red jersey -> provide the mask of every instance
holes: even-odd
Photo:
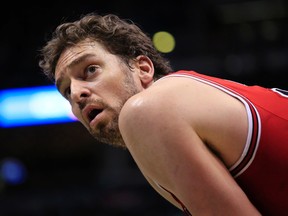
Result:
[[[256,208],[265,216],[272,215],[283,216],[288,214],[288,91],[275,88],[266,88],[258,86],[249,86],[236,82],[200,74],[193,71],[178,71],[167,76],[178,76],[190,78],[214,87],[242,101],[246,108],[249,120],[249,130],[246,145],[240,159],[228,170]],[[176,200],[182,205],[187,215],[191,215],[179,200],[173,195]]]

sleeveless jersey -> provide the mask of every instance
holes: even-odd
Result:
[[[258,210],[265,216],[275,215],[280,216],[288,215],[288,91],[276,88],[266,88],[259,86],[248,86],[237,82],[205,75],[192,71],[178,71],[165,76],[168,77],[185,77],[190,78],[214,87],[240,100],[245,106],[248,114],[249,130],[246,145],[240,158],[229,170],[235,180]],[[177,202],[181,204],[186,215],[191,215],[182,203],[175,195],[171,194]]]

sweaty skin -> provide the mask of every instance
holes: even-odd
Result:
[[[184,78],[170,77],[157,82],[150,88],[134,96],[125,103],[120,116],[120,130],[128,148],[139,167],[153,187],[165,197],[176,205],[175,201],[171,199],[171,195],[160,189],[155,182],[167,189],[179,198],[193,215],[212,215],[216,213],[220,215],[259,215],[227,170],[239,157],[245,144],[248,129],[246,112],[243,104],[237,100],[204,84]],[[212,152],[217,152],[218,158]]]
[[[155,82],[153,78],[154,70],[153,64],[147,56],[139,56],[131,62],[129,66],[118,57],[110,53],[96,41],[85,40],[72,47],[67,48],[61,55],[57,64],[55,74],[56,85],[60,92],[70,103],[74,114],[97,140],[128,149],[148,182],[165,198],[180,209],[181,207],[166,191],[161,189],[159,185],[167,189],[178,197],[193,215],[260,215],[231,176],[228,170],[241,155],[246,141],[248,126],[246,112],[244,106],[241,102],[210,86],[185,78],[166,78]]]

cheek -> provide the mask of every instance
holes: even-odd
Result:
[[[75,106],[71,105],[71,108],[72,112],[77,119],[82,122],[82,120],[83,120],[78,107],[77,109]]]

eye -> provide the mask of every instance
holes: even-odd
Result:
[[[87,67],[85,71],[85,75],[88,76],[89,76],[96,73],[99,67],[100,66],[95,65],[91,65]]]
[[[63,91],[63,96],[68,100],[69,99],[71,94],[71,89],[69,88],[71,87],[67,88]]]

